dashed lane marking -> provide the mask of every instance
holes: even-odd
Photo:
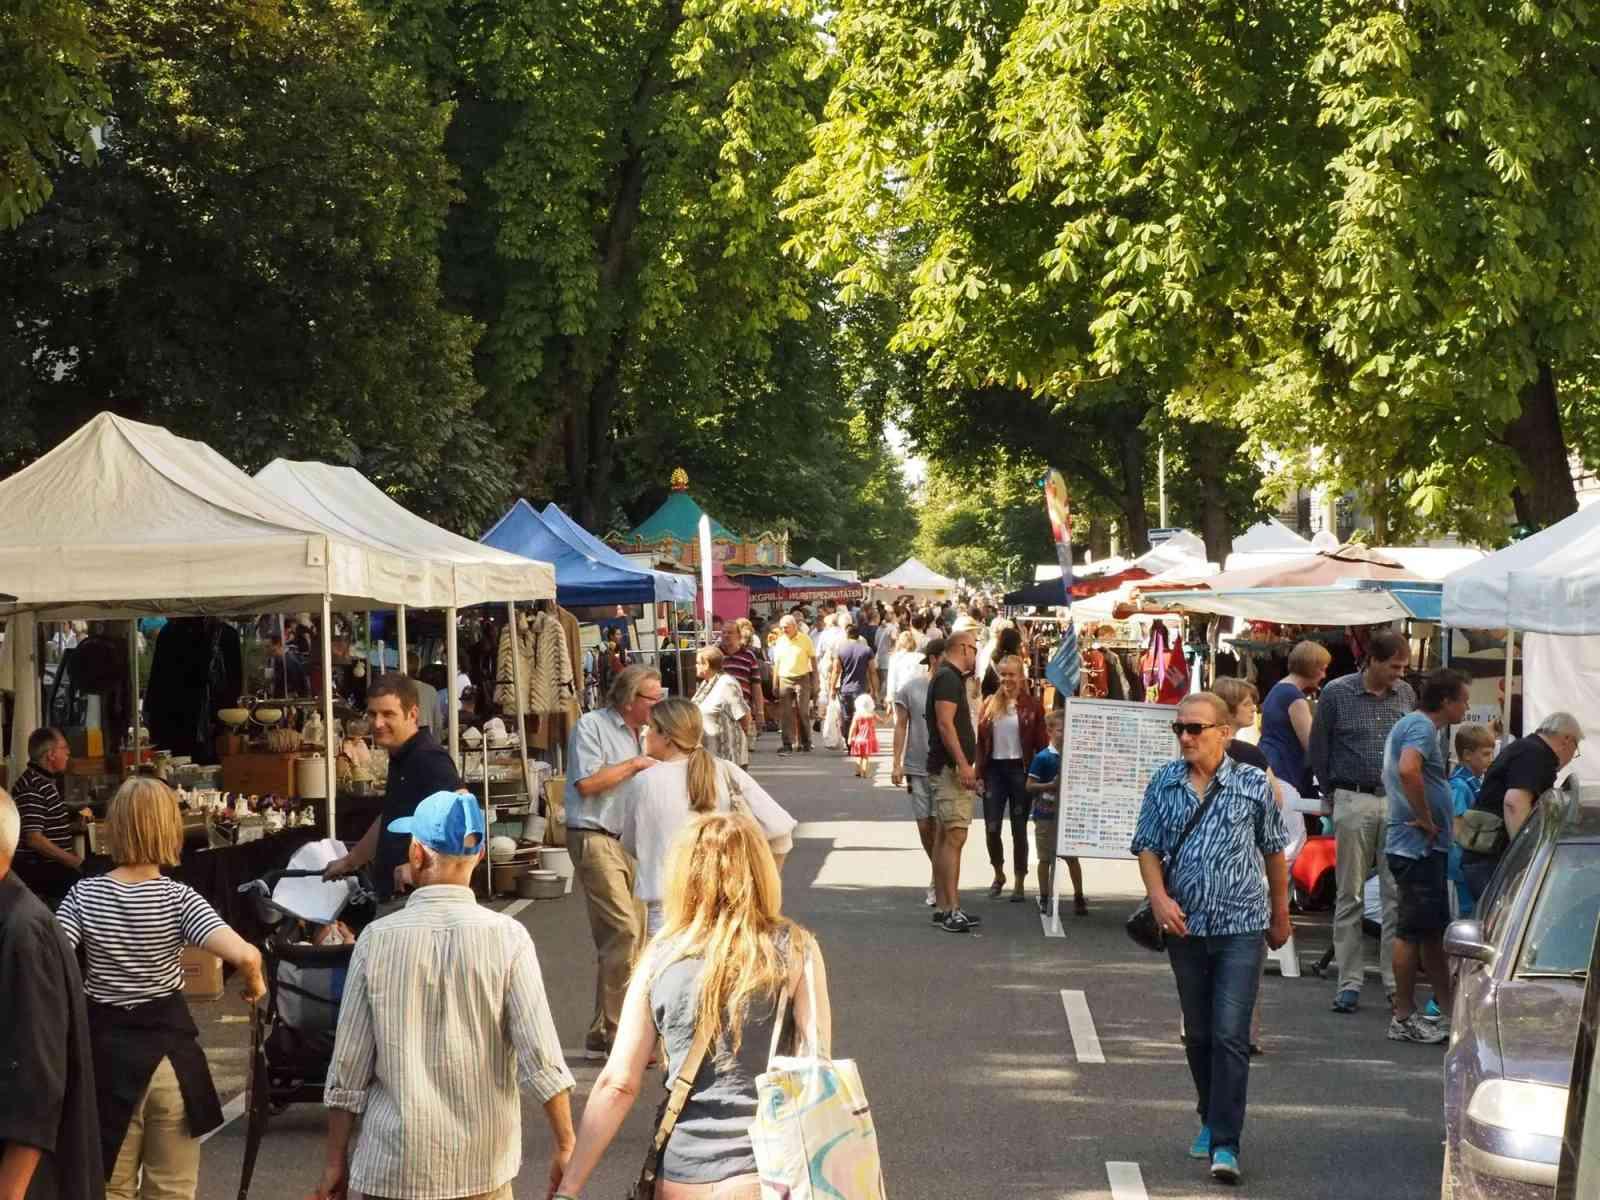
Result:
[[[505,908],[501,910],[501,914],[514,918],[534,902],[530,899],[519,898],[510,902]]]
[[[1139,1165],[1131,1162],[1107,1162],[1106,1167],[1113,1200],[1148,1200],[1148,1196]]]
[[[245,1113],[248,1092],[241,1092],[225,1104],[222,1110],[223,1119],[221,1124],[203,1135],[198,1140],[203,1144]]]
[[[1081,1064],[1105,1064],[1105,1059],[1084,991],[1061,989],[1061,996],[1077,1060]]]

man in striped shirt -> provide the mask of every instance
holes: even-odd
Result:
[[[748,645],[740,621],[724,625],[720,647],[724,655],[723,670],[736,679],[742,690],[756,730],[764,727],[764,701],[760,680],[760,661]]]
[[[340,1007],[334,1055],[326,1080],[325,1104],[331,1109],[325,1167],[316,1196],[329,1200],[353,1191],[371,1200],[509,1200],[522,1161],[519,1080],[542,1103],[554,1137],[549,1190],[556,1191],[575,1142],[569,1095],[575,1083],[565,1064],[530,935],[515,919],[478,906],[469,884],[484,847],[483,815],[472,795],[441,790],[422,800],[412,816],[392,821],[387,830],[411,837],[407,859],[417,888],[406,908],[372,923],[356,942]],[[358,1115],[363,1121],[353,1156],[348,1150]]]
[[[33,731],[28,740],[29,765],[18,777],[13,794],[21,822],[21,838],[15,857],[15,871],[39,897],[54,907],[78,878],[83,861],[73,850],[70,817],[58,781],[71,756],[67,741],[58,729],[46,727]]]

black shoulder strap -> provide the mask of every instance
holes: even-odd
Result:
[[[1208,794],[1190,817],[1167,861],[1169,866],[1175,863],[1183,846],[1206,812],[1219,789],[1214,780],[1212,788],[1208,789]]]

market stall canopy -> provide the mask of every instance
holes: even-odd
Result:
[[[1484,559],[1484,551],[1471,547],[1403,547],[1381,546],[1376,548],[1377,553],[1398,563],[1424,580],[1441,582],[1455,572]]]
[[[1600,505],[1592,505],[1537,533],[1449,575],[1444,582],[1443,622],[1454,627],[1512,630],[1562,635],[1600,634]]]
[[[752,597],[764,600],[776,599],[797,602],[830,599],[851,600],[860,599],[866,590],[859,582],[788,567],[777,573],[757,567],[741,567],[733,565],[726,568],[728,578],[748,588]]]
[[[1420,581],[1420,576],[1408,570],[1397,561],[1358,543],[1349,543],[1335,550],[1312,553],[1265,564],[1225,571],[1209,580],[1207,586],[1216,592],[1235,591],[1253,588],[1318,587],[1355,579],[1373,579],[1395,581]]]
[[[553,531],[529,503],[519,498],[501,519],[482,536],[483,544],[512,554],[548,562],[553,569],[556,599],[565,606],[581,606],[654,603],[657,587],[653,571],[601,562],[575,548]]]
[[[1303,537],[1275,518],[1270,518],[1251,527],[1234,539],[1223,568],[1229,571],[1283,560],[1315,552],[1321,548]]]
[[[101,413],[34,463],[0,483],[0,588],[17,596],[0,610],[33,609],[57,619],[244,612],[312,606],[331,594],[337,607],[356,608],[405,603],[425,607],[449,603],[450,568],[333,531],[283,503],[282,499],[205,444],[177,437],[163,428]]]
[[[860,577],[855,569],[842,569],[830,566],[818,558],[813,556],[800,566],[800,571],[853,581],[857,581]]]
[[[579,552],[600,563],[632,571],[641,571],[651,578],[654,588],[653,600],[657,602],[693,602],[697,594],[697,585],[693,576],[641,567],[630,562],[620,553],[584,529],[552,502],[538,513],[544,523],[554,534]]]
[[[399,552],[451,565],[455,605],[461,607],[497,601],[556,598],[556,576],[551,563],[480,544],[429,522],[402,506],[353,468],[320,463],[277,459],[257,473],[256,480],[316,522],[353,538],[380,541]]]
[[[1408,618],[1438,621],[1441,587],[1438,583],[1375,580],[1351,578],[1331,585],[1298,587],[1266,587],[1220,590],[1204,587],[1180,591],[1144,590],[1138,596],[1142,611],[1173,611],[1221,615],[1280,624],[1324,626],[1373,625]]]
[[[933,571],[912,556],[885,576],[870,581],[870,586],[887,590],[914,593],[952,593],[959,587],[955,581]]]
[[[1203,540],[1188,531],[1180,530],[1161,544],[1112,571],[1106,571],[1102,564],[1094,564],[1097,569],[1075,570],[1073,592],[1074,601],[1117,589],[1129,582],[1146,581],[1174,570],[1184,571],[1184,578],[1204,576],[1207,565]],[[1047,606],[1063,604],[1058,572],[1054,579],[1037,583],[1002,596],[1002,603],[1009,606]]]

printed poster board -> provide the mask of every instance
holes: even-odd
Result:
[[[1070,699],[1066,701],[1057,849],[1060,856],[1127,859],[1145,789],[1156,770],[1178,756],[1177,742],[1169,726],[1175,718],[1176,706],[1098,699]]]

